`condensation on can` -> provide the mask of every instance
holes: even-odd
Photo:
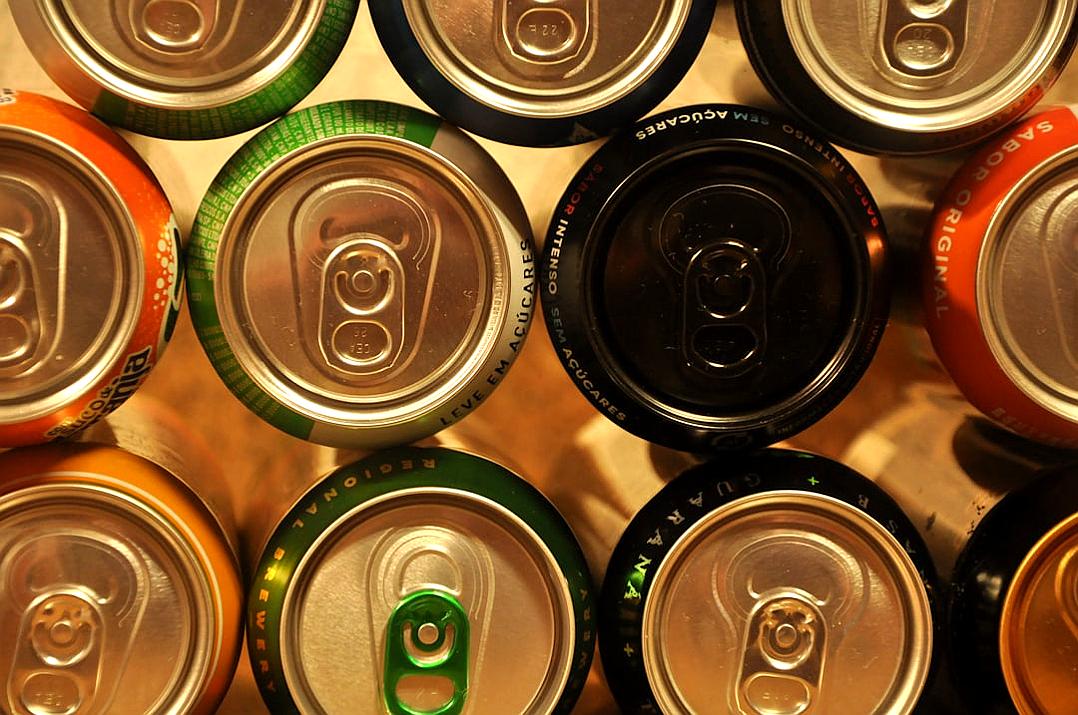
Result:
[[[292,115],[259,134],[230,161],[209,190],[195,223],[189,291],[194,319],[204,347],[225,383],[247,406],[275,426],[298,437],[334,446],[367,448],[412,442],[458,421],[483,401],[504,377],[527,336],[535,301],[534,252],[526,214],[512,185],[490,157],[462,133],[424,112],[384,102],[350,102],[321,105]]]
[[[326,74],[343,47],[358,10],[357,0],[64,0],[30,0],[12,3],[13,18],[30,49],[56,84],[81,105],[107,121],[144,134],[172,139],[199,139],[223,136],[251,129],[287,111],[309,93]]]
[[[93,117],[68,105],[28,93],[0,91],[0,446],[24,445],[70,436],[117,408],[139,387],[158,360],[174,329],[182,295],[179,231],[167,199],[146,165],[124,141]]]

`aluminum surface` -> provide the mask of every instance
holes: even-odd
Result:
[[[794,492],[776,492],[739,499],[711,513],[680,537],[654,575],[643,617],[644,663],[657,700],[666,712],[713,712],[718,707],[758,713],[911,713],[927,678],[932,645],[932,624],[928,596],[913,563],[887,529],[852,507],[832,498]]]
[[[493,108],[519,116],[562,117],[580,114],[611,104],[638,88],[666,58],[685,25],[691,2],[685,0],[466,0],[403,0],[406,17],[421,47],[440,72],[462,92]]]
[[[66,713],[96,715],[113,712],[184,713],[197,702],[216,654],[214,612],[210,586],[199,568],[199,557],[185,539],[163,519],[122,493],[108,488],[59,484],[21,490],[0,499],[0,639],[15,646],[0,652],[4,710],[19,715]]]
[[[369,503],[345,516],[305,555],[294,576],[294,586],[285,599],[281,643],[289,686],[304,712],[354,714],[357,704],[381,702],[385,645],[382,634],[393,610],[405,596],[422,589],[450,592],[464,607],[470,624],[469,689],[463,713],[550,713],[560,697],[572,666],[573,605],[554,556],[529,528],[509,511],[476,495],[444,489],[409,489]],[[404,701],[419,711],[434,711],[452,695],[440,681],[422,680],[412,690],[398,691]]]
[[[1008,688],[1021,715],[1061,715],[1078,711],[1078,692],[1074,687],[1074,674],[1078,666],[1078,514],[1057,525],[1039,541],[1016,572],[1005,599],[1000,630],[1001,661]]]
[[[494,327],[503,322],[506,306],[499,294],[509,263],[499,241],[503,235],[484,199],[468,178],[446,161],[402,141],[386,138],[362,137],[311,145],[287,158],[257,180],[237,207],[219,254],[218,302],[226,335],[242,363],[263,389],[315,419],[349,426],[394,421],[440,401],[471,376],[477,362],[489,353]],[[307,334],[305,326],[320,326],[318,335]]]
[[[10,127],[0,127],[0,424],[28,421],[52,412],[81,396],[118,362],[138,320],[144,280],[142,247],[130,216],[110,183],[71,147]]]
[[[250,95],[269,84],[293,62],[321,18],[325,0],[105,0],[22,0],[17,14],[21,27],[41,24],[46,32],[56,37],[72,63],[62,74],[84,73],[110,93],[158,108],[200,109],[218,107]]]
[[[798,57],[816,84],[845,109],[867,121],[912,132],[946,131],[967,127],[990,118],[1024,98],[1048,76],[1055,76],[1074,41],[1070,30],[1078,9],[1076,0],[1040,0],[1018,3],[990,0],[782,0],[787,30]]]
[[[1078,303],[1078,148],[1073,148],[1027,175],[1001,203],[981,249],[977,285],[977,303],[986,338],[996,359],[1008,376],[1030,399],[1050,411],[1078,425]]]

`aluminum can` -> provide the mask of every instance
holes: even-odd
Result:
[[[413,442],[457,421],[481,403],[504,377],[527,335],[535,299],[535,257],[527,215],[512,185],[491,158],[462,132],[419,110],[380,102],[343,102],[316,106],[289,116],[258,134],[232,158],[212,184],[196,218],[190,254],[189,296],[196,329],[215,369],[238,398],[267,421],[294,436],[333,446],[370,448]]]
[[[358,10],[360,0],[11,0],[12,16],[29,49],[55,83],[79,104],[106,121],[141,134],[170,139],[204,139],[230,135],[251,129],[285,113],[314,89],[328,71],[343,48]]]
[[[875,352],[888,318],[887,239],[879,211],[863,181],[835,149],[783,119],[756,109],[727,105],[700,105],[660,113],[614,138],[587,161],[557,204],[546,238],[540,275],[546,322],[554,347],[573,382],[598,410],[635,435],[672,448],[700,452],[774,443],[808,426],[832,409],[859,380]]]
[[[1072,109],[1062,108],[1036,115],[991,142],[960,169],[937,205],[923,264],[926,326],[940,360],[969,401],[989,417],[1022,436],[1057,447],[1078,448],[1078,313],[1074,309],[1078,294],[1078,118]]]
[[[1072,53],[1078,33],[1076,0],[1038,0],[1023,3],[989,0],[735,0],[741,37],[755,70],[770,92],[820,133],[845,146],[867,153],[920,154],[943,151],[978,142],[1030,111],[1055,81]]]
[[[911,713],[930,675],[933,650],[934,571],[925,546],[908,519],[888,496],[868,480],[836,462],[798,451],[769,450],[729,456],[691,468],[663,489],[634,518],[613,553],[600,596],[600,650],[607,679],[625,713],[727,712],[732,713]]]
[[[147,166],[119,136],[84,111],[34,94],[0,89],[0,447],[31,444],[72,435],[122,404],[144,381],[171,337],[182,297],[179,233],[169,202]]]
[[[539,492],[503,467],[474,456],[449,449],[409,447],[380,452],[335,471],[307,491],[280,521],[260,552],[248,599],[248,651],[263,698],[272,713],[499,713],[569,713],[588,675],[594,644],[590,581],[582,553],[566,523]]]
[[[1078,550],[1078,464],[1042,471],[1033,483],[1008,495],[987,514],[971,537],[956,567],[948,603],[951,666],[977,714],[1063,715],[1078,710],[1078,693],[1073,676],[1078,664],[1078,574],[1074,557]]]
[[[226,502],[211,499],[224,482],[216,468],[192,459],[192,439],[175,416],[161,422],[158,410],[139,410],[139,419],[130,424],[111,418],[92,427],[77,443],[66,442],[16,449],[0,455],[0,635],[5,645],[0,654],[3,687],[0,710],[11,715],[135,713],[212,714],[229,688],[242,644],[243,591]]]
[[[401,75],[426,104],[460,127],[498,141],[529,146],[555,146],[587,142],[633,121],[659,103],[685,75],[703,45],[715,11],[715,0],[426,0],[385,0],[369,3],[374,24],[385,50]]]

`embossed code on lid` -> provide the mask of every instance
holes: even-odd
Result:
[[[887,530],[859,510],[829,497],[795,492],[774,492],[740,499],[715,511],[683,535],[655,574],[643,615],[644,662],[656,698],[665,712],[754,712],[784,715],[848,712],[910,713],[917,700],[929,671],[932,631],[929,600],[914,564]]]

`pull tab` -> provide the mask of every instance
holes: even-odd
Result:
[[[596,8],[591,7],[596,0],[498,0],[495,4],[495,31],[501,35],[495,38],[495,46],[509,52],[508,65],[527,77],[539,71],[544,77],[549,69],[564,74],[588,60],[595,42],[594,32]]]
[[[386,705],[391,715],[456,715],[463,710],[468,688],[469,623],[463,608],[457,599],[447,593],[433,590],[423,590],[408,596],[399,604],[390,617],[386,634],[384,697]],[[447,701],[433,710],[419,710],[403,703],[400,691],[402,683],[406,685],[408,679],[436,677],[452,691]],[[430,687],[426,682],[423,689],[429,692]]]
[[[128,7],[130,25],[139,41],[152,50],[168,54],[183,54],[201,50],[206,47],[218,22],[219,0],[138,0],[134,2],[124,2]]]
[[[750,615],[746,644],[738,680],[737,698],[743,712],[764,715],[798,715],[808,710],[816,698],[821,684],[827,641],[827,625],[818,607],[807,598],[797,593],[784,593],[759,602]]]
[[[1075,287],[1078,282],[1078,187],[1074,187],[1064,193],[1049,207],[1042,225],[1041,234],[1043,256],[1048,272],[1049,294],[1056,304],[1055,316],[1058,322],[1057,333],[1061,343],[1060,347],[1061,353],[1073,369],[1078,373],[1078,313],[1075,309],[1075,299],[1078,294]]]
[[[1056,573],[1054,585],[1054,591],[1062,616],[1073,636],[1078,640],[1078,549],[1072,549],[1063,557]]]
[[[906,75],[923,78],[940,77],[954,69],[965,48],[969,14],[968,0],[886,0],[883,16],[882,43],[887,61],[894,70]]]
[[[37,299],[37,283],[35,279],[32,259],[26,248],[18,238],[0,229],[0,374],[10,371],[17,371],[37,353],[43,341],[42,328],[46,318]]]

